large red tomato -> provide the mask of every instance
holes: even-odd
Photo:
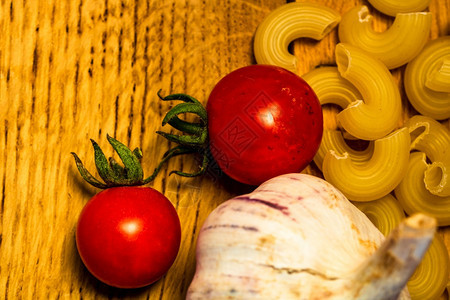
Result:
[[[207,102],[208,128],[211,152],[220,167],[227,175],[240,182],[253,185],[257,185],[275,176],[292,172],[299,172],[309,164],[317,151],[321,141],[323,128],[323,120],[321,106],[315,93],[305,81],[295,74],[280,67],[264,65],[252,65],[235,70],[220,80],[212,91]]]
[[[151,188],[139,187],[113,187],[105,190],[94,196],[86,205],[82,211],[77,225],[76,236],[77,247],[82,260],[90,272],[96,277],[108,285],[123,288],[136,288],[150,284],[161,278],[173,264],[179,250],[181,235],[180,222],[176,211],[171,202],[159,192]]]

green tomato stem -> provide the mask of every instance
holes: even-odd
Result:
[[[180,100],[184,102],[179,104],[174,107],[167,113],[162,122],[163,126],[167,124],[186,134],[177,135],[159,131],[156,132],[168,140],[177,144],[174,148],[168,150],[164,155],[162,160],[154,170],[152,175],[144,179],[143,169],[141,165],[142,153],[141,149],[137,148],[132,151],[126,146],[117,140],[107,135],[108,141],[117,153],[123,164],[123,166],[111,157],[107,158],[98,144],[93,140],[91,140],[94,149],[95,163],[97,171],[103,182],[95,178],[84,166],[82,162],[76,154],[72,152],[77,167],[83,179],[95,187],[102,189],[118,186],[134,186],[146,184],[154,180],[164,164],[173,157],[186,154],[199,154],[203,156],[202,163],[198,171],[191,173],[180,171],[173,171],[169,174],[176,174],[180,176],[191,177],[198,176],[204,173],[208,164],[209,160],[206,149],[208,141],[207,118],[207,114],[206,110],[199,101],[189,95],[181,94],[174,94],[162,97],[159,90],[158,94],[159,98],[164,101],[175,100]],[[191,113],[196,115],[200,118],[200,122],[188,122],[180,119],[177,115]]]

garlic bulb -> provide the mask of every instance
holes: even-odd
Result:
[[[187,294],[187,299],[395,299],[410,299],[405,286],[407,281],[420,261],[434,235],[436,224],[435,219],[422,215],[416,215],[407,219],[385,239],[367,217],[352,204],[333,186],[320,178],[304,174],[286,174],[267,181],[250,194],[236,197],[221,204],[208,217],[201,229],[197,243],[197,261],[196,272]]]

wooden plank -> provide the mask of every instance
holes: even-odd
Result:
[[[83,206],[98,190],[89,187],[80,179],[70,154],[73,150],[83,159],[90,170],[94,169],[89,138],[95,139],[108,154],[113,154],[105,139],[107,132],[132,147],[142,146],[144,152],[143,165],[147,173],[151,172],[170,145],[153,132],[161,129],[161,118],[172,104],[159,102],[156,93],[161,88],[163,93],[184,92],[195,96],[204,104],[214,84],[233,69],[253,63],[252,38],[257,25],[271,10],[286,2],[279,0],[235,0],[221,1],[180,0],[160,1],[156,0],[30,1],[6,0],[0,2],[0,221],[0,299],[116,298],[183,299],[195,269],[195,243],[199,228],[210,211],[227,199],[250,189],[213,173],[201,178],[187,179],[168,176],[168,171],[175,169],[194,170],[199,163],[197,159],[182,157],[174,159],[151,185],[169,197],[179,212],[183,230],[181,250],[174,265],[163,279],[149,287],[132,291],[114,289],[95,280],[83,266],[76,250],[74,232],[78,216]],[[296,42],[295,51],[301,61],[299,75],[318,64],[334,62],[333,53],[337,36],[335,31],[321,42],[303,40]],[[449,2],[445,0],[432,0],[429,10],[435,13],[432,37],[448,35]],[[316,0],[343,13],[361,0],[342,1]],[[382,30],[391,24],[391,19],[376,13],[378,30]],[[447,227],[444,235],[450,250],[450,235]],[[405,118],[413,112],[409,106],[405,112]]]

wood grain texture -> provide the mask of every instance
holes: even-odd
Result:
[[[150,186],[164,193],[176,207],[182,223],[182,239],[181,250],[174,265],[164,278],[149,287],[131,291],[114,289],[95,280],[84,267],[77,253],[74,236],[77,218],[84,204],[98,191],[82,182],[69,152],[77,152],[89,169],[94,170],[93,153],[89,138],[95,139],[110,156],[112,151],[105,139],[107,132],[131,147],[143,147],[143,166],[149,175],[170,144],[153,132],[161,129],[161,118],[172,104],[159,102],[156,93],[160,88],[164,94],[183,92],[193,95],[205,104],[214,83],[234,69],[253,63],[252,40],[256,27],[268,12],[286,2],[279,0],[165,0],[107,0],[37,1],[1,0],[0,6],[0,290],[0,299],[104,299],[108,298],[183,299],[195,269],[195,244],[199,229],[209,212],[226,199],[250,190],[214,172],[201,178],[189,179],[168,176],[168,171],[175,169],[191,170],[198,166],[199,160],[185,157],[174,158]],[[292,49],[301,61],[298,72],[302,74],[320,63],[334,63],[333,53],[337,36],[336,29],[322,41],[299,40]],[[434,13],[432,38],[450,34],[449,16],[449,0],[432,0],[429,9]],[[360,0],[343,1],[313,0],[334,8],[342,13],[359,3],[368,4]],[[376,13],[376,30],[385,30],[393,20]],[[416,112],[405,102],[404,119]],[[450,232],[448,228],[441,231],[450,250]],[[334,126],[332,112],[326,111],[327,126]],[[393,71],[401,86],[402,68]],[[308,167],[308,172],[318,174],[314,167]]]

